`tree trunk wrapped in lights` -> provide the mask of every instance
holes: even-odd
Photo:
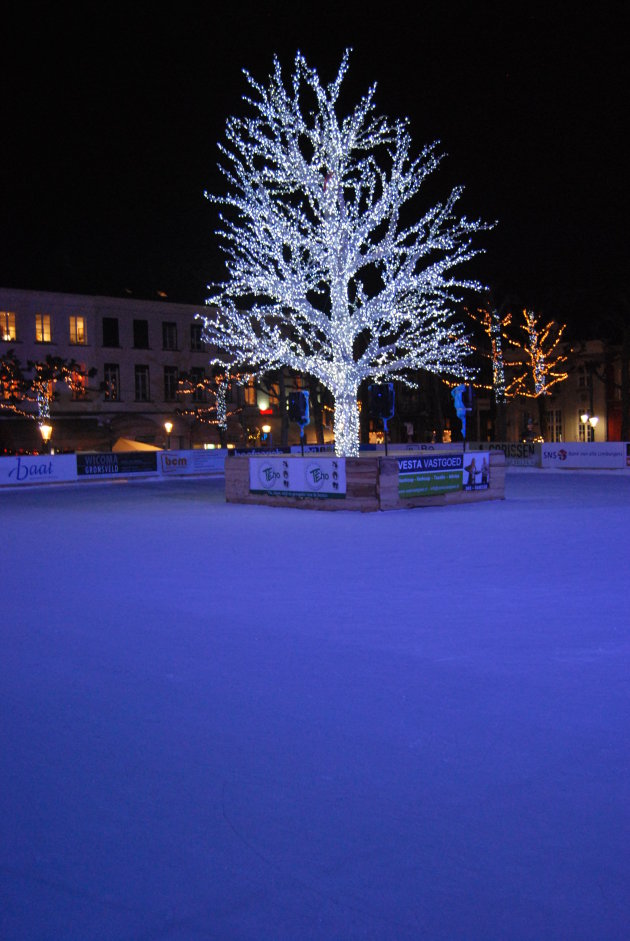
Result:
[[[566,325],[561,325],[554,321],[548,322],[545,326],[541,325],[540,320],[532,310],[522,310],[524,323],[520,326],[526,336],[523,341],[509,340],[512,346],[521,352],[521,363],[516,374],[506,389],[506,395],[511,396],[519,395],[531,398],[546,396],[555,385],[567,379],[568,373],[563,365],[567,358],[560,348],[563,333]]]
[[[546,398],[554,386],[566,380],[568,375],[564,366],[567,358],[561,350],[560,345],[565,327],[552,320],[542,327],[539,317],[531,310],[522,310],[524,323],[520,326],[526,337],[523,341],[512,340],[511,345],[521,353],[521,360],[516,374],[506,389],[506,396],[521,396],[536,399],[538,403],[538,417],[540,434],[543,440],[547,438]]]
[[[228,119],[223,171],[228,181],[229,195],[207,197],[227,209],[219,230],[229,276],[225,283],[211,286],[210,314],[204,317],[205,339],[227,353],[232,362],[260,372],[283,365],[315,377],[334,397],[335,448],[338,455],[358,455],[359,439],[358,390],[362,381],[409,380],[412,372],[421,369],[467,379],[469,374],[464,362],[470,348],[462,326],[452,312],[461,289],[480,289],[479,284],[455,276],[453,269],[480,252],[471,245],[473,235],[489,226],[453,214],[461,188],[409,224],[402,223],[403,210],[441,160],[435,144],[425,147],[416,159],[410,156],[411,141],[406,122],[374,115],[374,86],[346,118],[337,117],[340,89],[349,64],[346,52],[335,80],[326,87],[298,53],[291,82],[286,88],[277,58],[267,88],[246,74],[252,92],[246,100],[254,116]]]
[[[41,361],[27,361],[26,370],[23,369],[13,350],[9,350],[0,357],[0,412],[9,411],[22,417],[34,419],[40,424],[48,422],[51,416],[51,403],[56,397],[56,386],[60,383],[65,384],[76,398],[81,398],[87,395],[88,391],[87,381],[96,374],[96,367],[87,370],[73,359],[67,360],[60,357],[48,355]]]

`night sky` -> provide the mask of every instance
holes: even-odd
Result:
[[[164,292],[169,300],[202,304],[208,281],[224,277],[215,237],[216,211],[203,196],[204,190],[224,191],[216,165],[226,117],[243,111],[244,67],[264,82],[276,52],[289,72],[298,48],[326,81],[333,78],[345,47],[353,47],[345,100],[352,103],[376,81],[378,112],[409,117],[415,148],[439,138],[446,157],[426,197],[445,197],[455,183],[466,187],[459,211],[499,223],[492,233],[479,236],[487,252],[465,270],[490,286],[498,304],[508,301],[536,308],[547,317],[566,320],[575,331],[597,335],[602,311],[626,290],[627,244],[628,87],[627,36],[621,5],[595,4],[591,13],[577,13],[572,4],[531,5],[437,2],[413,7],[395,3],[364,6],[362,15],[340,14],[346,4],[236,4],[198,10],[187,4],[169,4],[158,14],[152,5],[130,4],[124,14],[107,5],[85,6],[89,13],[59,14],[57,5],[19,5],[5,23],[3,54],[0,286],[153,298]]]

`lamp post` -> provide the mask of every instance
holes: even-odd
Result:
[[[584,430],[584,442],[594,441],[595,437],[595,429],[599,420],[598,416],[591,415],[589,411],[585,411],[580,416],[580,420],[582,423]]]
[[[268,447],[272,447],[271,432],[271,426],[268,424],[264,424],[261,429],[262,433],[262,442]]]
[[[173,423],[169,421],[164,422],[164,426],[167,436],[167,450],[170,450],[171,440],[171,434],[173,427]]]
[[[52,432],[52,425],[45,423],[39,424],[39,428],[42,438],[45,452],[49,452],[49,443],[51,438]]]

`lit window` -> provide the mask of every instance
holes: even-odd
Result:
[[[16,320],[14,312],[0,312],[0,339],[6,342],[13,342],[17,340],[16,331]]]
[[[44,314],[36,314],[36,342],[41,343],[51,343],[51,319],[50,315]]]
[[[245,386],[244,393],[245,404],[255,406],[257,403],[257,396],[253,378],[250,378]]]
[[[80,369],[72,372],[71,377],[70,384],[73,400],[77,401],[85,398],[87,393],[87,373],[84,365],[81,364]]]
[[[72,316],[69,318],[70,328],[70,343],[76,345],[83,345],[87,344],[87,334],[85,318],[80,316]]]
[[[120,374],[119,365],[114,363],[104,363],[104,374],[103,393],[105,401],[120,401]]]
[[[0,399],[7,400],[16,400],[21,398],[20,391],[19,370],[12,368],[12,363],[8,361],[2,364],[0,371]]]

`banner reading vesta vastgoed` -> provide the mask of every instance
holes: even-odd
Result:
[[[428,496],[445,494],[463,489],[467,491],[488,489],[490,476],[490,459],[488,451],[468,452],[462,453],[434,453],[398,458],[398,489],[400,498],[411,498],[419,496]]]

